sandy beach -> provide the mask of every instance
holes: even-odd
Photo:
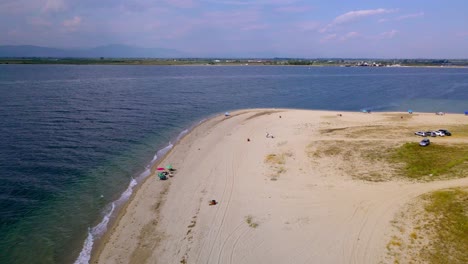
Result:
[[[377,162],[367,162],[352,155],[362,149],[377,144],[397,146],[407,142],[419,142],[422,138],[414,135],[417,130],[426,131],[467,124],[468,117],[458,114],[436,115],[432,113],[368,113],[274,109],[236,110],[228,117],[220,115],[201,124],[183,138],[161,162],[160,166],[172,164],[176,171],[174,176],[163,182],[155,175],[155,168],[131,199],[92,257],[91,263],[380,263],[394,263],[386,255],[386,246],[392,234],[391,221],[404,206],[422,194],[438,189],[468,185],[468,178],[424,182],[407,180],[393,175],[393,168]],[[331,142],[348,146],[351,155],[344,163],[343,156],[318,156],[320,147]],[[468,143],[468,137],[455,136],[431,138],[432,142]],[[209,205],[210,200],[217,200],[217,205]]]

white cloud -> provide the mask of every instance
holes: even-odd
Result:
[[[380,9],[362,10],[351,11],[337,17],[329,24],[325,27],[320,30],[321,34],[327,31],[331,28],[337,25],[343,24],[354,21],[358,20],[358,19],[370,16],[395,12],[398,10],[396,9],[388,9],[378,8]]]
[[[381,39],[390,39],[395,37],[399,32],[398,30],[394,30],[393,28],[393,30],[381,33],[382,34],[379,34],[378,38]]]
[[[416,13],[404,15],[398,17],[394,20],[403,20],[413,18],[423,17],[424,16],[424,12],[418,12],[420,13]]]
[[[418,12],[420,13],[415,13],[403,15],[395,18],[383,18],[378,20],[379,24],[380,23],[391,21],[398,21],[415,18],[419,18],[424,16],[425,15],[424,12]]]
[[[81,17],[77,16],[76,16],[71,19],[66,20],[62,23],[65,28],[69,31],[75,31],[79,25],[80,25],[82,21]]]
[[[364,10],[352,11],[339,16],[334,19],[333,24],[340,24],[355,20],[359,18],[369,16],[394,12],[396,11],[392,9],[385,9],[379,8],[381,9],[368,10]]]
[[[44,12],[48,12],[50,11],[55,12],[64,10],[66,7],[64,0],[47,0],[43,9]]]
[[[349,32],[340,38],[340,40],[345,41],[349,39],[355,38],[361,35],[357,32],[353,31],[354,32]]]
[[[320,42],[327,42],[329,41],[337,38],[337,34],[331,34],[327,35],[320,40]]]

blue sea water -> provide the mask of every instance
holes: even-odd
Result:
[[[468,109],[468,68],[353,68],[331,67],[266,67],[244,66],[234,67],[212,66],[80,66],[49,65],[0,65],[0,263],[74,263],[78,257],[86,262],[92,240],[103,233],[112,212],[128,198],[134,186],[148,174],[148,166],[155,161],[157,150],[167,150],[181,132],[210,115],[240,108],[278,107],[358,111],[363,108],[378,111],[425,111],[462,112]]]

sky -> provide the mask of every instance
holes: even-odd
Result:
[[[33,45],[62,48],[84,48],[112,44],[120,44],[151,48],[169,48],[185,52],[193,56],[267,56],[315,58],[468,58],[468,1],[464,0],[329,0],[325,1],[303,0],[0,0],[0,45]]]

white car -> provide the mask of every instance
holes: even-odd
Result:
[[[446,135],[441,131],[433,131],[433,133],[434,133],[438,136],[442,136],[442,137]]]
[[[420,146],[425,147],[430,145],[430,140],[426,138],[422,140],[419,144]]]
[[[421,136],[424,137],[425,136],[425,132],[421,131],[417,131],[416,133],[415,131],[415,135]]]

